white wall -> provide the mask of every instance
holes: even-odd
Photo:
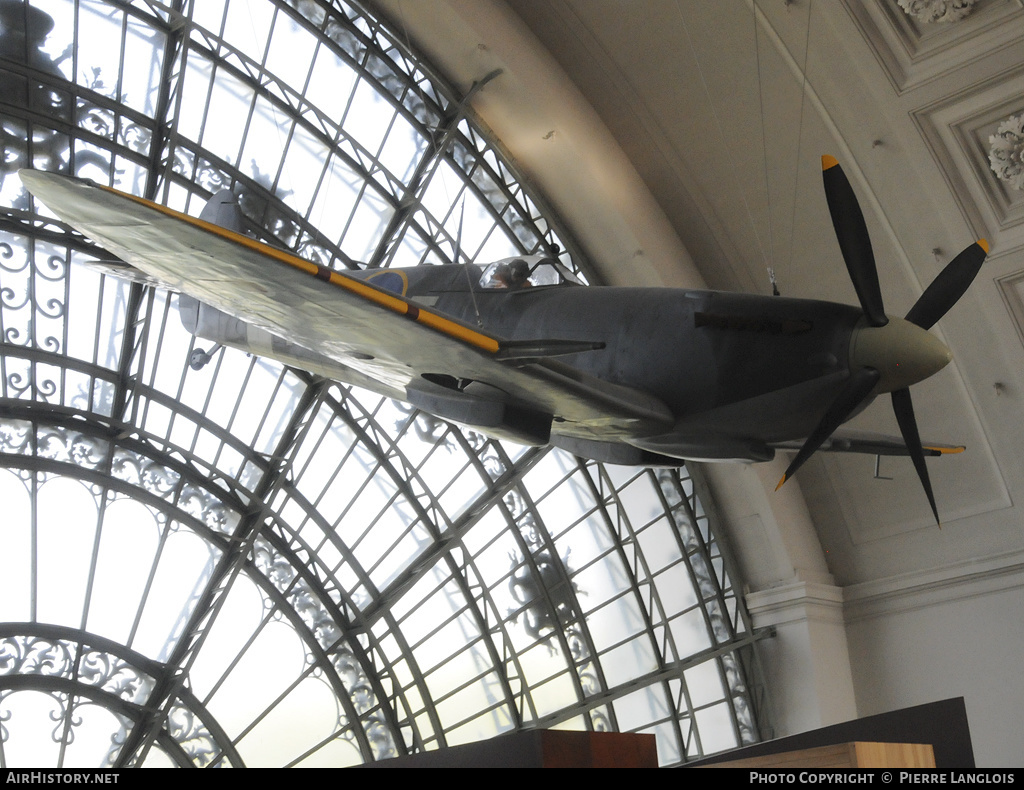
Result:
[[[1019,767],[1024,765],[1024,586],[1024,555],[1014,554],[900,579],[867,583],[845,588],[847,639],[859,717],[953,697],[964,697],[978,767]]]

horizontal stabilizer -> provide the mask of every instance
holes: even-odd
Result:
[[[909,456],[910,452],[902,438],[865,432],[837,431],[821,445],[820,450],[828,452],[841,452],[893,456]],[[965,447],[961,445],[956,445],[922,442],[924,454],[932,457],[963,452]],[[802,446],[801,440],[784,442],[772,443],[773,448],[797,450]]]

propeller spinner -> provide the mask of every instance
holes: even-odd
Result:
[[[848,180],[835,158],[822,156],[824,186],[832,220],[843,257],[864,313],[862,325],[855,329],[850,344],[850,378],[788,467],[776,490],[784,484],[797,470],[868,397],[890,391],[897,422],[937,523],[939,518],[924,458],[924,452],[915,420],[909,386],[936,373],[952,359],[951,352],[928,331],[963,295],[977,274],[988,252],[987,242],[982,239],[971,245],[950,262],[928,287],[903,320],[885,315],[871,243],[859,204]]]

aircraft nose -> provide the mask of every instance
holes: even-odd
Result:
[[[874,368],[881,373],[881,378],[874,392],[878,394],[906,388],[936,373],[951,361],[952,355],[948,348],[932,334],[918,326],[903,319],[890,317],[886,326],[876,327],[862,325],[854,330],[850,345],[850,357],[851,369],[866,367]]]

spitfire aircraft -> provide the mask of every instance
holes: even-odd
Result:
[[[88,181],[35,171],[21,171],[25,186],[63,220],[127,262],[149,280],[178,291],[182,321],[196,336],[272,358],[401,400],[438,417],[471,426],[487,434],[533,445],[553,444],[585,458],[631,465],[678,466],[682,459],[767,461],[781,448],[798,449],[779,486],[818,449],[910,456],[938,522],[924,457],[964,448],[921,445],[908,387],[945,367],[952,354],[929,330],[967,290],[988,252],[984,239],[969,246],[944,269],[903,319],[885,315],[867,227],[851,186],[835,158],[823,157],[824,185],[833,225],[861,306],[772,296],[661,288],[583,287],[556,257],[540,255],[506,259],[489,265],[441,265],[339,272],[246,237],[241,213],[229,192],[216,194],[199,219]],[[889,393],[903,438],[842,434],[836,430],[882,393]]]

